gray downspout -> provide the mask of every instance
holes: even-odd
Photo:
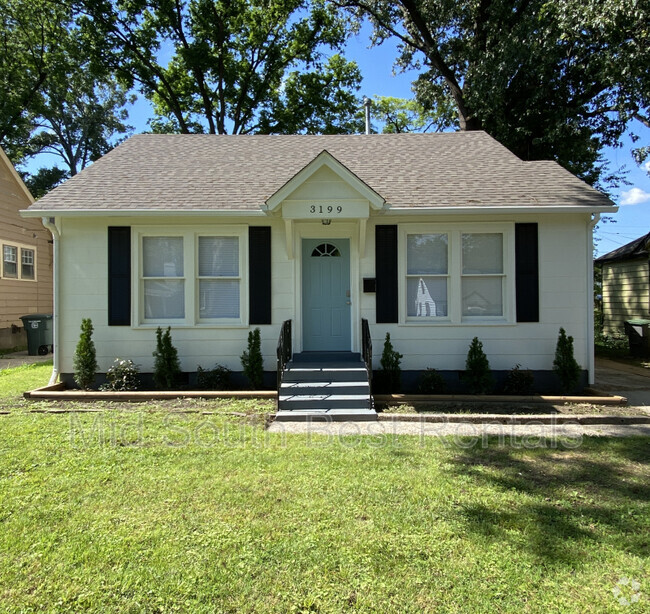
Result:
[[[49,230],[53,238],[53,346],[54,350],[53,359],[53,371],[48,385],[54,385],[57,381],[59,374],[60,355],[59,340],[59,264],[60,234],[56,226],[55,218],[42,217],[42,222],[45,228]]]

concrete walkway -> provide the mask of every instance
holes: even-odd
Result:
[[[52,360],[53,354],[49,353],[43,356],[29,356],[27,350],[22,351],[4,355],[5,356],[0,357],[0,370],[12,368],[29,364],[33,364],[40,363]]]
[[[564,447],[578,446],[583,436],[623,437],[630,436],[650,436],[650,424],[622,425],[609,424],[604,425],[556,424],[475,424],[455,422],[443,423],[434,423],[423,421],[403,421],[396,417],[396,420],[364,423],[274,422],[268,427],[268,431],[274,433],[320,435],[333,439],[352,436],[371,436],[377,438],[377,442],[385,442],[396,435],[415,435],[421,438],[430,437],[447,437],[458,438],[458,445],[470,445],[485,444],[486,437],[497,437],[505,443],[525,447],[539,447],[544,445],[541,440],[551,440]]]

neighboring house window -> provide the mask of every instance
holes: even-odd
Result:
[[[231,227],[224,233],[221,228],[213,234],[197,227],[190,227],[174,234],[154,234],[151,228],[144,229],[133,239],[140,242],[136,258],[140,259],[139,300],[139,322],[143,324],[168,324],[180,326],[211,325],[241,325],[249,311],[243,307],[247,304],[248,295],[242,271],[246,270],[245,251],[248,245],[246,226]]]
[[[420,322],[448,322],[455,323],[485,321],[502,322],[514,320],[514,240],[513,225],[496,225],[481,231],[484,226],[464,228],[460,225],[448,224],[443,227],[430,225],[402,225],[401,232],[404,258],[402,268],[404,311],[403,321]]]
[[[14,246],[4,245],[3,248],[3,276],[7,278],[18,278],[17,258],[18,248]]]
[[[21,248],[21,277],[24,279],[34,280],[35,276],[35,272],[34,249]]]
[[[239,237],[199,236],[198,241],[198,269],[199,315],[200,320],[210,319],[239,318],[240,314],[240,287],[241,283],[239,263]]]
[[[36,248],[17,245],[2,244],[2,253],[3,259],[1,275],[3,278],[12,279],[35,281],[36,277],[36,271],[35,267],[36,257]]]
[[[145,319],[159,320],[172,319],[183,319],[185,315],[185,293],[183,237],[143,237],[142,248],[142,264],[144,311]]]

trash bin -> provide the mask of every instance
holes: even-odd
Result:
[[[29,356],[41,355],[45,355],[52,350],[52,314],[31,314],[21,317],[27,335],[28,349]]]
[[[625,331],[628,337],[630,354],[634,356],[648,356],[650,353],[650,320],[639,318],[625,321]]]

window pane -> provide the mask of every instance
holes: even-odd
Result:
[[[447,316],[447,279],[436,277],[423,277],[418,278],[414,277],[407,278],[407,317],[442,317]]]
[[[503,273],[503,235],[499,233],[471,233],[473,234],[462,234],[462,274],[498,274]]]
[[[144,302],[145,318],[150,319],[175,319],[184,318],[184,280],[178,280],[160,281],[158,280],[144,280]]]
[[[208,277],[237,277],[239,274],[239,242],[238,237],[199,237],[199,276]]]
[[[34,279],[34,250],[28,249],[22,249],[21,252],[22,265],[21,270],[21,277],[24,279]]]
[[[17,247],[4,245],[3,248],[3,276],[8,277],[17,278]]]
[[[502,286],[502,277],[468,277],[462,279],[462,312],[463,316],[503,316]]]
[[[200,280],[199,285],[199,317],[203,319],[206,318],[239,318],[240,302],[240,284],[239,280]]]
[[[183,237],[143,237],[143,275],[146,277],[181,277],[184,275],[183,268]]]
[[[447,274],[448,270],[448,239],[446,234],[416,234],[407,236],[407,274],[411,275],[430,274]]]

